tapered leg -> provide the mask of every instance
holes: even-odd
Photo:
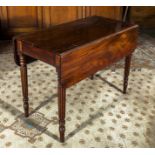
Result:
[[[65,138],[64,139],[65,135],[65,108],[66,104],[65,106],[66,100],[66,88],[65,88],[61,85],[59,85],[58,88],[58,103],[59,117],[59,126],[60,140],[62,142],[64,142]]]
[[[124,75],[124,82],[123,89],[123,93],[126,94],[126,92],[128,84],[128,80],[130,69],[131,60],[132,54],[131,54],[127,56],[126,56],[125,60],[125,64]]]
[[[27,65],[26,64],[24,55],[20,54],[20,65],[21,79],[22,88],[23,98],[24,105],[25,117],[28,117],[29,115],[29,111],[28,96],[28,86],[27,71]]]

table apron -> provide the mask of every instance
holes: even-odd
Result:
[[[22,42],[21,41],[22,45],[22,50],[19,50],[19,52],[25,54],[25,55],[30,57],[32,58],[36,58],[34,59],[40,60],[51,65],[55,66],[55,57],[53,53],[49,51],[46,51],[42,49],[28,45]]]

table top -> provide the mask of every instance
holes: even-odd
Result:
[[[23,42],[33,46],[34,47],[48,51],[61,53],[82,45],[93,42],[94,41],[98,39],[106,37],[110,35],[118,33],[128,28],[131,28],[135,26],[134,24],[127,23],[102,17],[96,16],[92,16],[86,18],[63,24],[54,26],[50,28],[42,30],[37,31],[32,33],[23,34],[17,37],[17,38]]]

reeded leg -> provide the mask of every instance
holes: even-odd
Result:
[[[59,117],[59,129],[60,137],[60,141],[63,142],[65,141],[65,110],[66,96],[66,88],[65,88],[61,85],[59,85],[58,88],[58,103]]]
[[[125,64],[124,75],[124,82],[123,89],[123,93],[126,94],[126,92],[128,84],[128,80],[130,69],[131,60],[132,54],[131,54],[127,56],[126,56],[125,60]]]
[[[24,105],[25,117],[28,117],[29,115],[29,111],[28,96],[28,86],[27,71],[27,65],[26,64],[24,55],[20,54],[20,65],[21,79],[22,88],[23,98]]]

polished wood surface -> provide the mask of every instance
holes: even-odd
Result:
[[[21,79],[22,86],[23,100],[24,105],[22,106],[24,106],[25,116],[26,117],[28,117],[29,113],[29,109],[28,98],[28,84],[27,69],[27,65],[25,61],[25,56],[21,54],[20,55],[20,65]]]
[[[57,53],[61,53],[67,50],[70,50],[76,47],[81,46],[87,43],[89,43],[95,40],[100,39],[109,35],[118,33],[129,27],[135,26],[133,25],[127,24],[120,21],[113,20],[109,20],[109,19],[96,16],[94,17],[89,17],[85,19],[81,19],[76,21],[64,24],[59,25],[48,29],[35,32],[34,33],[26,34],[18,36],[18,41],[20,37],[20,39],[25,46],[23,46],[23,51],[30,51],[28,55],[34,58],[39,59],[38,56],[41,55],[41,60],[53,65],[55,65],[55,54]],[[47,56],[45,56],[42,50],[46,51]]]
[[[96,16],[86,18],[63,24],[47,29],[32,33],[20,35],[14,38],[15,52],[15,58],[20,57],[21,77],[23,92],[25,115],[28,116],[28,97],[27,70],[26,65],[28,62],[26,56],[41,60],[55,67],[58,75],[58,101],[59,119],[59,123],[60,141],[64,143],[65,137],[65,128],[66,90],[69,87],[88,77],[92,77],[96,72],[124,58],[125,58],[124,86],[123,90],[125,94],[126,92],[127,86],[130,67],[131,55],[136,47],[137,43],[138,31],[138,26],[133,24],[128,23]]]
[[[130,70],[131,60],[132,54],[128,54],[130,55],[126,56],[125,60],[125,64],[124,75],[124,80],[123,89],[123,93],[126,94],[128,83],[128,79]]]
[[[27,35],[21,35],[19,40],[23,40],[24,43],[36,47],[55,53],[61,53],[67,50],[69,50],[82,45],[111,34],[116,33],[130,26],[130,25],[117,21],[110,20],[105,18],[94,16],[96,17],[91,17],[84,19],[82,19],[72,22],[66,24],[62,24],[42,31],[38,31]]]
[[[64,142],[65,138],[65,118],[66,104],[66,88],[64,87],[59,83],[58,86],[58,108],[59,122],[59,128],[60,138],[61,142]]]

